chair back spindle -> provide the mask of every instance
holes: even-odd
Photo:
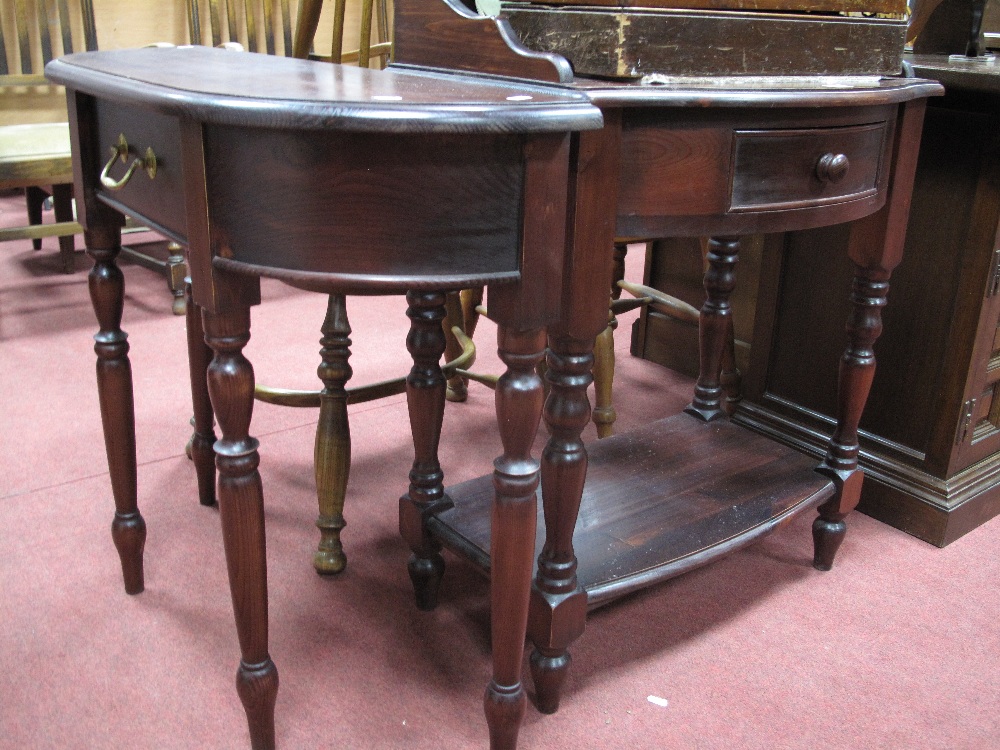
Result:
[[[209,0],[206,5],[194,0],[188,0],[188,23],[191,43],[214,46],[235,43],[249,51],[288,56],[292,55],[292,31],[294,24],[293,11],[289,0]]]
[[[45,85],[44,65],[56,57],[74,52],[96,50],[98,46],[92,0],[80,0],[71,4],[65,0],[7,0],[0,4],[0,85]]]

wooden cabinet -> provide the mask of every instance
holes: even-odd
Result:
[[[886,333],[875,346],[878,364],[868,405],[862,421],[861,462],[867,474],[859,508],[864,512],[942,547],[1000,512],[1000,156],[1000,67],[993,63],[949,62],[946,56],[913,58],[918,76],[939,79],[947,88],[947,96],[930,102],[925,123],[906,242],[905,260],[893,275],[884,317]],[[841,256],[848,237],[840,226],[769,237],[765,240],[749,364],[744,381],[744,399],[736,420],[818,455],[836,414],[834,371],[845,337],[842,323],[850,302],[841,292],[852,271]],[[819,276],[828,281],[803,298],[802,281]]]

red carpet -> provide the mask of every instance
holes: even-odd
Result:
[[[249,740],[234,684],[238,654],[216,510],[198,506],[193,469],[182,452],[190,430],[183,318],[172,316],[165,280],[146,269],[125,265],[128,300],[124,326],[130,335],[137,402],[140,507],[148,523],[145,593],[126,597],[109,531],[113,511],[97,404],[85,257],[79,256],[76,275],[61,275],[53,238],[37,253],[25,241],[0,245],[0,382],[4,383],[0,484],[0,599],[0,747],[23,750],[245,748]],[[630,748],[637,750],[796,749],[984,750],[1000,747],[999,524],[988,524],[940,550],[857,513],[832,572],[811,569],[810,517],[799,518],[758,544],[702,569],[594,612],[573,652],[574,660],[560,712],[545,717],[529,706],[521,736],[521,750]],[[489,674],[487,583],[451,555],[437,611],[417,612],[404,565],[409,554],[396,529],[396,500],[404,489],[411,453],[404,397],[352,407],[353,461],[344,538],[350,565],[340,578],[321,580],[311,568],[316,506],[311,461],[315,413],[257,404],[252,432],[260,439],[268,534],[271,652],[281,676],[276,715],[279,747],[444,750],[487,747],[481,699]],[[325,299],[267,283],[247,350],[260,382],[287,387],[313,387]],[[350,298],[356,384],[406,372],[404,300]],[[622,429],[677,411],[687,401],[690,381],[627,355],[630,314],[619,329],[616,400]],[[448,405],[441,457],[449,484],[488,472],[500,446],[492,433],[492,393],[473,383],[469,403]],[[483,324],[478,368],[496,369],[492,326]],[[0,199],[0,220],[10,226],[24,216],[20,198]],[[629,277],[641,275],[641,253],[632,253]]]

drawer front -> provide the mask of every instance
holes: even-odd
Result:
[[[155,175],[151,178],[145,168],[145,161],[120,188],[107,187],[103,180],[99,186],[99,196],[130,215],[166,231],[180,241],[186,238],[186,229],[181,161],[180,131],[177,119],[144,109],[127,107],[109,102],[98,102],[98,135],[104,167],[122,135],[129,148],[126,160],[116,159],[107,173],[107,180],[120,182],[136,158],[146,160],[147,149],[152,149],[156,164]]]
[[[729,210],[734,212],[781,210],[817,206],[854,200],[875,194],[878,189],[886,145],[887,122],[855,126],[790,130],[738,130],[734,132],[732,177]]]

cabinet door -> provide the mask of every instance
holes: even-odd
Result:
[[[968,292],[983,294],[982,310],[970,366],[970,378],[955,439],[956,450],[953,457],[953,470],[964,468],[1000,450],[1000,231],[998,227],[1000,205],[1000,135],[995,135],[984,152],[977,194],[970,228],[969,243],[980,245],[991,260],[988,274]],[[998,132],[1000,121],[991,118],[990,126],[994,135]]]

